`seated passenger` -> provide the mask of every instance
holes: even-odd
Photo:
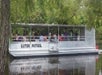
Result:
[[[18,39],[18,41],[26,41],[26,37],[24,36],[19,36]]]
[[[64,42],[64,38],[65,38],[64,34],[61,34],[61,38]]]
[[[19,37],[18,34],[17,34],[13,37],[14,41],[18,41]]]
[[[23,36],[23,41],[27,41],[26,36]]]
[[[59,37],[58,35],[59,41],[63,41],[63,37],[59,35]]]
[[[31,36],[30,40],[31,38],[31,41],[35,41],[35,36]]]
[[[51,38],[51,42],[57,42],[57,35],[55,33]]]
[[[18,36],[18,41],[23,41],[23,37],[22,36]]]
[[[47,36],[44,36],[44,41],[47,41]]]
[[[51,42],[52,40],[51,41],[52,37],[51,34],[52,36],[51,31],[48,36],[49,41]]]
[[[40,35],[39,39],[40,41],[44,41],[44,36],[42,35]]]
[[[68,37],[68,33],[66,31],[64,34],[64,41],[65,41],[69,40],[67,39]]]
[[[18,33],[14,33],[16,34],[11,34],[13,42],[14,41],[18,41],[19,36]]]
[[[77,39],[77,41],[80,41],[80,36],[78,34]]]
[[[55,33],[53,36],[54,40],[57,40],[57,35]]]

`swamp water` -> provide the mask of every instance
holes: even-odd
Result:
[[[11,59],[7,61],[7,63],[3,65],[5,67],[5,70],[3,74],[3,72],[0,72],[0,75],[102,75],[102,55],[79,55],[75,56],[65,56],[49,57],[40,57],[26,58],[22,58],[12,59],[11,61]],[[2,67],[1,68],[0,70],[3,70],[4,68]],[[0,65],[1,66],[2,66],[2,65]]]

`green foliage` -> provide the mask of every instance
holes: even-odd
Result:
[[[99,71],[102,70],[102,55],[99,55],[99,57],[97,61],[99,62],[96,62],[96,75],[99,75]]]
[[[86,8],[87,16],[87,20],[88,18],[87,22],[88,26],[92,26],[96,28],[101,26],[102,24],[102,0],[87,0],[86,5],[87,10]]]
[[[58,24],[68,24],[73,25],[73,24],[75,25],[84,24],[88,26],[90,29],[90,27],[94,27],[96,28],[102,25],[102,0],[11,0],[11,22],[20,22],[37,23],[46,23],[53,24],[51,23]]]

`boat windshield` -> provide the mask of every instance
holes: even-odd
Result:
[[[12,41],[18,42],[19,41],[37,41],[42,42],[40,41],[46,42],[51,41],[51,42],[66,41],[84,41],[85,39],[85,26],[73,26],[69,25],[71,26],[65,25],[41,25],[43,24],[39,25],[14,25],[13,23],[12,27],[12,31],[11,36]]]

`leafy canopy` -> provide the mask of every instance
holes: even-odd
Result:
[[[102,24],[102,0],[11,0],[11,22],[19,22],[36,23],[46,23],[53,24],[51,23],[58,24],[68,24],[73,25],[73,24],[75,25],[84,24],[88,26],[90,29],[90,27],[94,27],[96,28],[101,26]]]

